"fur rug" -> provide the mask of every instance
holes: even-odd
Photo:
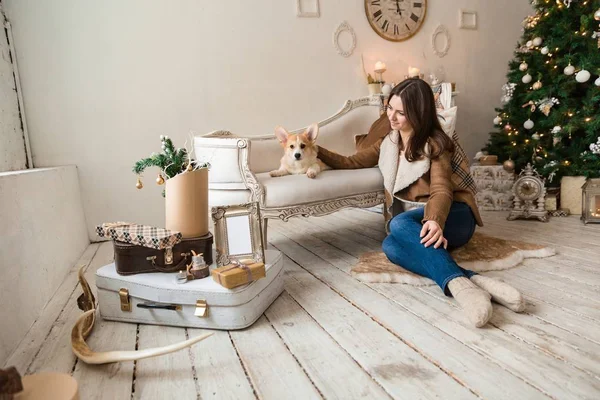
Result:
[[[477,272],[508,269],[517,266],[526,258],[543,258],[556,254],[553,248],[522,242],[501,239],[478,233],[475,233],[467,245],[452,251],[451,254],[461,267]],[[402,283],[420,286],[433,285],[434,281],[408,271],[389,261],[384,253],[380,252],[368,252],[361,255],[358,264],[351,269],[351,275],[364,282],[377,283]]]

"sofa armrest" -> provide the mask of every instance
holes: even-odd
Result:
[[[257,201],[261,204],[264,204],[264,189],[254,174],[250,169],[249,160],[251,141],[247,138],[238,137],[227,131],[216,131],[207,135],[194,137],[194,144],[195,155],[198,160],[204,162],[208,162],[211,166],[209,176],[209,190],[250,190],[252,196],[252,201]]]

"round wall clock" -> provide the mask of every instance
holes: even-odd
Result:
[[[365,12],[368,20],[371,26],[378,35],[387,40],[397,42],[407,40],[418,32],[422,25],[425,19],[427,7],[427,0],[365,0]]]

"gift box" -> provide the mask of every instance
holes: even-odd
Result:
[[[112,223],[104,223],[96,227],[96,231],[98,236],[112,239],[116,241],[127,243],[160,250],[172,247],[182,241],[182,234],[178,232],[146,225],[141,225],[125,222],[116,222]]]
[[[251,260],[242,260],[238,261],[235,261],[228,265],[212,270],[211,274],[214,280],[222,286],[229,289],[246,284],[264,277],[266,276],[266,272],[264,263]]]

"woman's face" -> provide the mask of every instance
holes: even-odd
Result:
[[[401,98],[398,96],[392,96],[388,103],[387,110],[387,115],[393,130],[408,131],[412,129],[404,113],[404,109]]]

